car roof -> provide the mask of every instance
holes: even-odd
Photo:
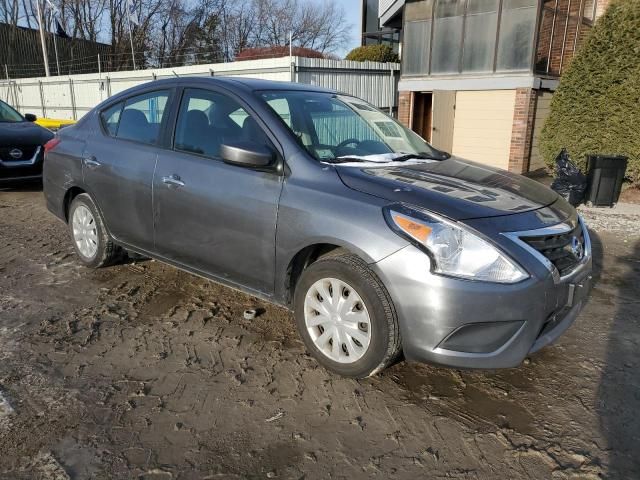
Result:
[[[110,98],[119,98],[128,96],[134,94],[139,90],[147,90],[151,85],[161,87],[166,87],[181,86],[185,84],[201,84],[204,86],[220,86],[239,94],[265,90],[287,90],[332,93],[337,93],[337,91],[312,85],[291,82],[268,80],[254,78],[215,76],[217,77],[189,76],[180,76],[180,77],[156,80],[142,84],[118,93]]]
[[[301,91],[334,94],[341,93],[334,90],[307,84],[282,81],[266,80],[254,78],[218,76],[214,77],[198,76],[182,76],[178,77],[149,81],[114,94],[96,106],[95,110],[101,110],[130,97],[157,88],[171,88],[189,85],[191,86],[200,84],[204,87],[209,86],[218,86],[226,89],[240,96],[249,95],[256,91]]]

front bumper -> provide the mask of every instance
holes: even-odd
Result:
[[[43,147],[38,147],[32,158],[28,158],[20,161],[2,161],[0,158],[0,184],[12,183],[16,182],[25,181],[38,180],[42,178],[44,151]]]
[[[583,262],[569,275],[559,278],[550,272],[542,278],[534,277],[514,285],[495,284],[456,279],[430,273],[430,258],[414,246],[410,245],[371,266],[387,287],[394,302],[399,320],[405,357],[409,360],[420,361],[462,368],[505,368],[518,366],[527,355],[555,341],[575,320],[585,304],[591,288],[592,257],[590,251]],[[453,348],[449,346],[469,341],[473,342],[472,348]]]

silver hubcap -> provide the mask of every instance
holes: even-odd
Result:
[[[74,240],[78,249],[84,257],[91,259],[95,256],[98,248],[98,242],[96,222],[91,212],[87,207],[80,205],[74,211],[72,220],[72,224]]]
[[[306,295],[304,305],[304,316],[307,329],[316,347],[326,356],[332,360],[341,363],[352,363],[358,360],[366,353],[370,343],[371,335],[371,325],[369,313],[361,297],[351,286],[340,280],[332,278],[326,278],[317,281],[309,289]]]

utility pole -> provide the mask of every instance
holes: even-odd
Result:
[[[137,70],[136,65],[134,46],[133,39],[133,33],[131,23],[131,9],[129,1],[128,1],[126,6],[127,6],[128,15],[127,15],[129,31],[130,35],[130,43],[132,55],[133,67],[134,70]]]
[[[57,71],[57,75],[60,76],[61,74],[60,69],[60,65],[58,53],[56,36],[58,35],[54,34],[53,33],[54,45],[55,55],[56,59]]]
[[[40,0],[36,0],[37,12],[38,22],[41,42],[45,71],[46,76],[49,77],[50,75],[47,51],[43,26],[43,21],[40,4]]]

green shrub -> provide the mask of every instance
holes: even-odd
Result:
[[[621,154],[630,158],[626,178],[636,185],[640,184],[640,0],[613,0],[606,12],[596,23],[585,42],[561,78],[559,87],[552,99],[550,115],[543,128],[541,139],[541,152],[549,168],[553,166],[554,159],[562,147],[566,147],[573,160],[584,170],[586,166],[586,155],[594,153],[609,154]]]
[[[399,58],[397,54],[393,52],[392,48],[386,45],[366,45],[364,46],[358,47],[350,51],[345,58],[346,60],[361,61],[390,62],[399,62]]]

